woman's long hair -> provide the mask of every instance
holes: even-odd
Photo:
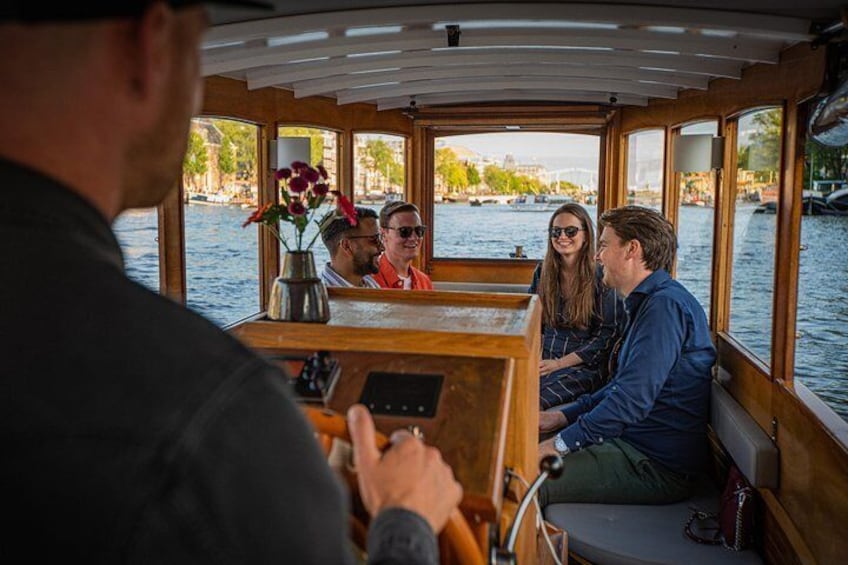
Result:
[[[552,239],[548,235],[547,242],[547,251],[541,267],[540,280],[537,290],[543,306],[543,324],[552,327],[570,327],[588,328],[594,312],[596,278],[595,273],[595,236],[591,218],[583,207],[575,203],[567,203],[558,208],[549,219],[548,232],[553,226],[554,219],[559,215],[565,213],[571,214],[580,221],[584,236],[584,244],[579,253],[575,271],[572,275],[573,285],[567,292],[562,287],[562,273],[566,268],[562,256],[554,249]],[[560,298],[565,298],[563,307],[560,313]]]

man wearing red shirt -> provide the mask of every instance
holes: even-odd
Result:
[[[433,290],[432,282],[428,275],[412,266],[412,262],[418,257],[426,228],[421,222],[419,211],[414,204],[403,201],[394,201],[385,205],[380,212],[380,224],[385,250],[380,259],[379,272],[373,277],[382,288],[416,290]]]

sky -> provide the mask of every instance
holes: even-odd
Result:
[[[550,170],[572,167],[578,167],[596,170],[598,166],[599,148],[599,136],[554,133],[516,132],[499,133],[472,134],[453,136],[441,139],[450,140],[449,145],[460,145],[482,155],[502,159],[506,153],[511,153],[519,164],[538,163],[544,165]]]

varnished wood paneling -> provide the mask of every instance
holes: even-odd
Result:
[[[159,261],[160,292],[178,303],[185,304],[186,298],[186,280],[184,259],[185,243],[183,226],[184,222],[184,193],[182,185],[182,178],[179,182],[158,207]]]
[[[526,284],[529,289],[533,273],[539,261],[535,260],[510,260],[504,261],[480,259],[476,260],[449,260],[436,258],[430,261],[430,273],[433,280],[494,283]]]
[[[797,299],[800,252],[801,216],[801,196],[803,189],[804,151],[804,138],[802,134],[806,121],[806,112],[800,111],[797,104],[791,100],[786,103],[783,122],[784,135],[783,139],[782,166],[783,181],[779,187],[779,204],[777,214],[773,307],[772,360],[771,365],[773,377],[792,382],[794,375],[794,348],[785,344],[795,344],[795,333],[797,309]]]

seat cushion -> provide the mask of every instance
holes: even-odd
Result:
[[[691,512],[690,507],[709,512],[717,512],[720,493],[706,478],[698,483],[693,497],[683,502],[666,505],[552,504],[545,509],[545,516],[548,521],[567,531],[570,551],[594,563],[615,565],[620,564],[681,564],[690,565],[720,563],[732,563],[755,564],[763,562],[754,550],[736,552],[717,546],[697,544],[684,535],[684,526]]]

